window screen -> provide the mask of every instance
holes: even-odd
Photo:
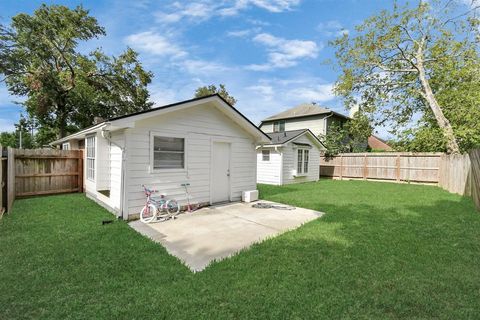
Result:
[[[153,169],[183,169],[185,160],[185,138],[180,138],[166,137],[154,136],[153,149]]]
[[[94,180],[95,178],[95,141],[96,137],[95,136],[91,136],[86,138],[86,171],[87,179],[90,180]]]
[[[262,161],[270,161],[270,151],[268,150],[262,150]]]

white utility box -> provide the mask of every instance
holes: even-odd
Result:
[[[252,202],[258,200],[259,194],[258,190],[252,190],[250,191],[243,191],[242,194],[242,201],[247,203]]]

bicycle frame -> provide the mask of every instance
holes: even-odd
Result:
[[[158,192],[158,190],[152,189],[147,188],[145,185],[142,185],[145,194],[147,199],[146,198],[146,203],[145,207],[148,208],[152,205],[156,208],[156,212],[151,212],[155,215],[156,219],[160,218],[165,219],[174,218],[176,214],[173,215],[169,213],[168,208],[168,206],[169,200],[167,199],[165,194],[160,194],[160,199],[154,199],[151,195]]]

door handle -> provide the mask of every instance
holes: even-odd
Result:
[[[227,170],[227,175],[229,178],[230,174],[230,170]]]

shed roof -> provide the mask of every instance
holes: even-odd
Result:
[[[101,129],[106,126],[111,126],[120,128],[129,126],[128,121],[135,121],[146,117],[158,115],[163,112],[182,108],[183,107],[193,106],[205,102],[213,102],[218,106],[227,111],[231,118],[239,124],[242,124],[244,128],[248,130],[257,137],[259,141],[265,142],[269,141],[269,136],[265,133],[241,113],[218,94],[214,94],[208,96],[197,98],[187,100],[146,110],[130,114],[109,119],[73,134],[58,140],[52,142],[51,145],[59,144],[72,139],[83,137],[87,134]]]
[[[298,129],[300,130],[295,130],[279,132],[267,133],[271,140],[270,146],[271,145],[282,145],[294,140],[304,134],[309,134],[315,140],[318,145],[324,146],[322,142],[308,129]]]

